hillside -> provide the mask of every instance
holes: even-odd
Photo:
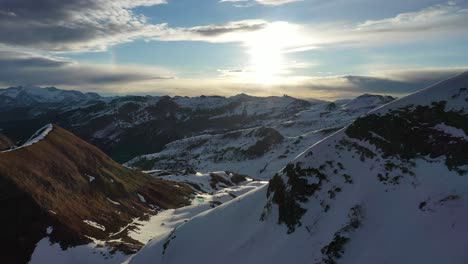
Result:
[[[59,243],[63,249],[99,241],[111,251],[119,251],[126,254],[135,252],[143,244],[128,237],[125,227],[136,219],[145,219],[162,209],[175,208],[190,204],[190,197],[193,192],[191,188],[185,185],[153,178],[148,175],[127,169],[112,160],[101,151],[58,126],[49,125],[43,128],[24,145],[13,150],[0,153],[0,207],[3,211],[0,215],[0,223],[4,228],[0,235],[0,245],[3,263],[24,263],[28,261],[36,245],[41,239],[46,238],[52,243]]]
[[[275,175],[270,181],[268,186],[249,193],[198,216],[174,230],[153,240],[132,259],[131,263],[270,263],[465,263],[468,259],[466,238],[468,215],[468,182],[466,178],[468,174],[468,72],[386,105],[358,119],[352,124],[312,146]]]

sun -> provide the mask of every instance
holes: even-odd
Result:
[[[248,76],[246,76],[251,82],[265,84],[275,83],[287,72],[287,67],[284,56],[284,50],[288,47],[293,46],[297,41],[299,36],[296,28],[287,22],[274,22],[264,29],[251,35],[246,42],[250,59],[248,70]]]

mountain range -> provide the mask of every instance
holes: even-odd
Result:
[[[468,72],[383,106],[359,118],[351,124],[310,147],[274,175],[267,185],[200,215],[173,230],[166,235],[152,241],[132,259],[131,263],[326,263],[464,263],[467,259],[465,235],[468,230],[467,197],[468,151]]]
[[[468,136],[468,72],[399,99],[388,96],[365,94],[356,98],[336,101],[304,100],[288,97],[255,97],[243,94],[230,97],[210,96],[191,97],[147,96],[103,97],[97,94],[29,86],[13,87],[0,90],[0,198],[2,212],[0,222],[8,228],[1,233],[2,260],[6,263],[245,263],[464,263],[467,259],[464,238],[468,216],[467,212]]]

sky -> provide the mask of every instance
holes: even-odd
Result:
[[[331,99],[348,98],[364,93],[375,93],[401,96],[468,70],[468,1],[404,0],[383,1],[378,0],[92,0],[0,0],[0,87],[24,85],[55,86],[59,88],[113,94],[186,95],[231,95],[242,93],[262,96],[286,94],[303,98]]]

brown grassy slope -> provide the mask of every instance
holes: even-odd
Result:
[[[8,149],[12,146],[14,145],[12,141],[7,137],[2,134],[0,134],[0,151]]]
[[[87,143],[60,127],[55,126],[45,139],[31,146],[13,151],[0,154],[0,205],[15,204],[30,207],[29,211],[41,212],[44,222],[40,227],[45,237],[45,226],[54,225],[54,231],[51,236],[52,240],[60,242],[62,246],[74,245],[86,242],[85,235],[104,240],[108,239],[109,234],[117,232],[134,218],[154,213],[151,207],[172,208],[179,207],[189,203],[188,197],[193,191],[187,186],[153,178],[145,174],[130,170],[113,161],[97,148]],[[15,225],[6,215],[18,215],[17,210],[10,206],[10,212],[2,212],[3,216],[0,220]],[[104,231],[86,224],[82,220],[91,220],[105,227]],[[11,226],[19,232],[26,226]],[[140,201],[138,194],[143,196],[147,202]],[[31,236],[38,237],[36,228]],[[88,176],[96,177],[91,183]],[[31,239],[26,234],[24,239]],[[21,214],[15,217],[25,217]]]

